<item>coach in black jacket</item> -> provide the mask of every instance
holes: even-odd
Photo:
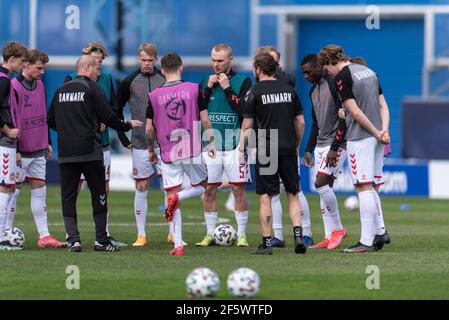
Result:
[[[77,63],[77,71],[78,77],[62,85],[55,93],[48,112],[48,125],[58,133],[58,160],[60,169],[62,210],[69,244],[72,252],[81,252],[81,244],[77,224],[76,202],[79,177],[83,172],[91,192],[93,212],[96,230],[96,240],[94,248],[97,251],[117,251],[119,250],[108,241],[106,232],[107,210],[107,203],[104,180],[103,155],[99,130],[101,122],[116,130],[123,131],[128,131],[132,128],[140,127],[144,124],[136,119],[126,123],[118,119],[113,113],[102,90],[96,83],[99,71],[93,58],[89,56],[82,56]]]

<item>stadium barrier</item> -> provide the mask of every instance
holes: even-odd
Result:
[[[405,160],[387,159],[384,168],[384,176],[385,184],[381,187],[381,192],[386,195],[393,196],[417,196],[428,197],[434,199],[449,199],[449,188],[445,187],[449,179],[449,161],[427,161]],[[133,191],[135,187],[132,177],[132,161],[129,155],[123,156],[112,156],[110,189],[116,191]],[[355,194],[348,167],[344,167],[333,188],[337,194]],[[314,186],[314,182],[315,176],[312,170],[301,164],[301,187],[305,193],[316,193]],[[59,171],[56,160],[52,160],[47,163],[47,180],[49,184],[59,184]],[[160,179],[151,179],[151,188],[160,188]],[[248,186],[249,190],[255,190],[255,183]],[[252,175],[254,178],[254,167],[251,167]]]

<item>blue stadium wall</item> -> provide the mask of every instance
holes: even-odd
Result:
[[[298,62],[305,53],[316,52],[323,46],[329,43],[337,43],[344,46],[349,55],[365,57],[371,67],[378,73],[391,110],[391,131],[393,139],[393,157],[401,157],[402,127],[402,99],[407,96],[421,96],[421,79],[423,64],[423,20],[381,20],[381,30],[367,30],[364,26],[364,20],[297,20],[298,39],[296,51]],[[148,40],[158,42],[161,54],[174,50],[185,56],[208,56],[211,47],[218,42],[231,43],[235,56],[250,56],[250,1],[228,0],[225,7],[220,0],[166,0],[161,8],[154,5],[148,15],[148,30],[154,30]],[[54,55],[77,55],[83,43],[94,40],[107,41],[106,36],[89,27],[89,21],[92,17],[92,7],[89,0],[38,0],[38,47]],[[29,0],[0,0],[0,45],[9,40],[15,39],[28,43],[28,24]],[[290,5],[297,4],[306,5],[397,4],[432,5],[447,4],[446,0],[347,1],[339,0],[305,0],[301,1],[285,0],[260,0],[260,5]],[[260,44],[278,44],[277,33],[277,21],[276,16],[264,15],[260,22]],[[449,20],[447,16],[436,18],[435,53],[443,52],[447,47],[447,35],[449,31]],[[309,84],[303,80],[299,70],[289,70],[297,75],[297,88],[304,105],[307,125],[305,139],[307,139],[311,121],[310,114],[311,107],[308,97]],[[79,5],[81,12],[81,29],[69,31],[65,27],[65,8],[72,4]],[[107,1],[97,17],[105,31],[115,28],[114,7],[115,1]],[[49,97],[70,70],[56,70],[50,69],[45,76]],[[136,34],[130,32],[125,39],[125,54],[134,55],[140,41]],[[188,69],[185,75],[185,80],[198,81],[206,74],[208,70],[198,70]],[[163,32],[157,30],[162,21],[170,21],[170,27]],[[131,14],[125,17],[128,22],[137,18]],[[440,76],[437,81],[448,78],[444,75]]]

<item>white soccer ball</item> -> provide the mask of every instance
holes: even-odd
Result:
[[[253,270],[249,268],[239,268],[230,273],[227,280],[227,287],[229,292],[231,296],[236,297],[243,297],[248,298],[253,297],[259,292],[260,284],[260,279],[258,274]]]
[[[358,209],[359,209],[359,200],[357,196],[351,196],[347,198],[346,198],[344,202],[344,207],[349,211],[354,211]]]
[[[217,294],[220,288],[220,281],[218,276],[213,270],[203,267],[194,269],[187,277],[186,280],[186,288],[188,294],[194,297],[212,297]]]
[[[4,240],[9,242],[10,244],[14,246],[23,247],[24,241],[25,243],[25,238],[24,234],[19,228],[13,227],[8,229],[4,230]]]
[[[214,231],[213,236],[215,244],[216,244],[220,246],[229,246],[233,245],[233,244],[237,238],[237,233],[233,227],[231,225],[227,224],[220,224]]]

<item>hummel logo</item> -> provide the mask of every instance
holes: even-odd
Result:
[[[100,203],[103,207],[106,203],[106,195],[102,195],[98,196],[100,197]]]

